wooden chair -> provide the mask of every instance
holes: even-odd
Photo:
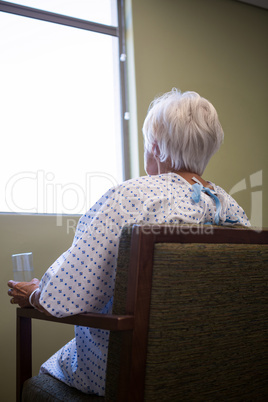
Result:
[[[36,401],[150,401],[267,401],[267,373],[267,296],[268,230],[256,231],[252,229],[189,225],[158,225],[143,226],[135,225],[123,229],[120,241],[113,315],[84,314],[60,319],[46,316],[33,309],[17,309],[17,401]],[[111,330],[109,349],[105,397],[84,394],[46,375],[39,375],[31,378],[31,319],[39,319]]]

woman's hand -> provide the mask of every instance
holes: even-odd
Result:
[[[8,283],[9,289],[7,294],[11,297],[10,302],[12,304],[17,304],[21,307],[29,307],[31,306],[29,302],[29,297],[33,291],[39,287],[39,282],[41,282],[37,279],[35,278],[28,282],[18,282],[11,280]]]

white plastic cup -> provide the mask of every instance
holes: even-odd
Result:
[[[12,255],[13,271],[13,277],[15,281],[23,282],[26,281],[31,281],[32,278],[33,280],[33,257],[32,252],[30,252],[26,253],[16,254]]]

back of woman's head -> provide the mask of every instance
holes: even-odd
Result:
[[[151,152],[154,144],[157,144],[160,152],[159,158],[161,162],[166,161],[170,163],[170,167],[176,170],[186,170],[197,174],[202,175],[210,158],[221,146],[224,136],[223,131],[216,110],[210,102],[203,98],[195,92],[188,92],[182,93],[175,88],[173,90],[154,100],[151,104],[143,126],[144,141],[145,149]]]

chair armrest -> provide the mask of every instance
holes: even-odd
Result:
[[[31,320],[36,319],[67,324],[84,326],[114,331],[125,331],[132,330],[134,326],[134,316],[130,315],[114,315],[89,313],[74,315],[62,318],[46,315],[33,308],[21,308],[17,307],[17,366],[16,370],[17,380],[17,401],[20,401],[23,383],[32,376],[32,347]]]
[[[129,330],[133,329],[134,323],[134,316],[130,315],[114,315],[110,314],[88,313],[79,314],[61,318],[55,317],[50,315],[46,315],[33,308],[17,308],[17,316],[26,318],[43,320],[74,325],[84,326],[102,329],[114,331],[122,331]]]

